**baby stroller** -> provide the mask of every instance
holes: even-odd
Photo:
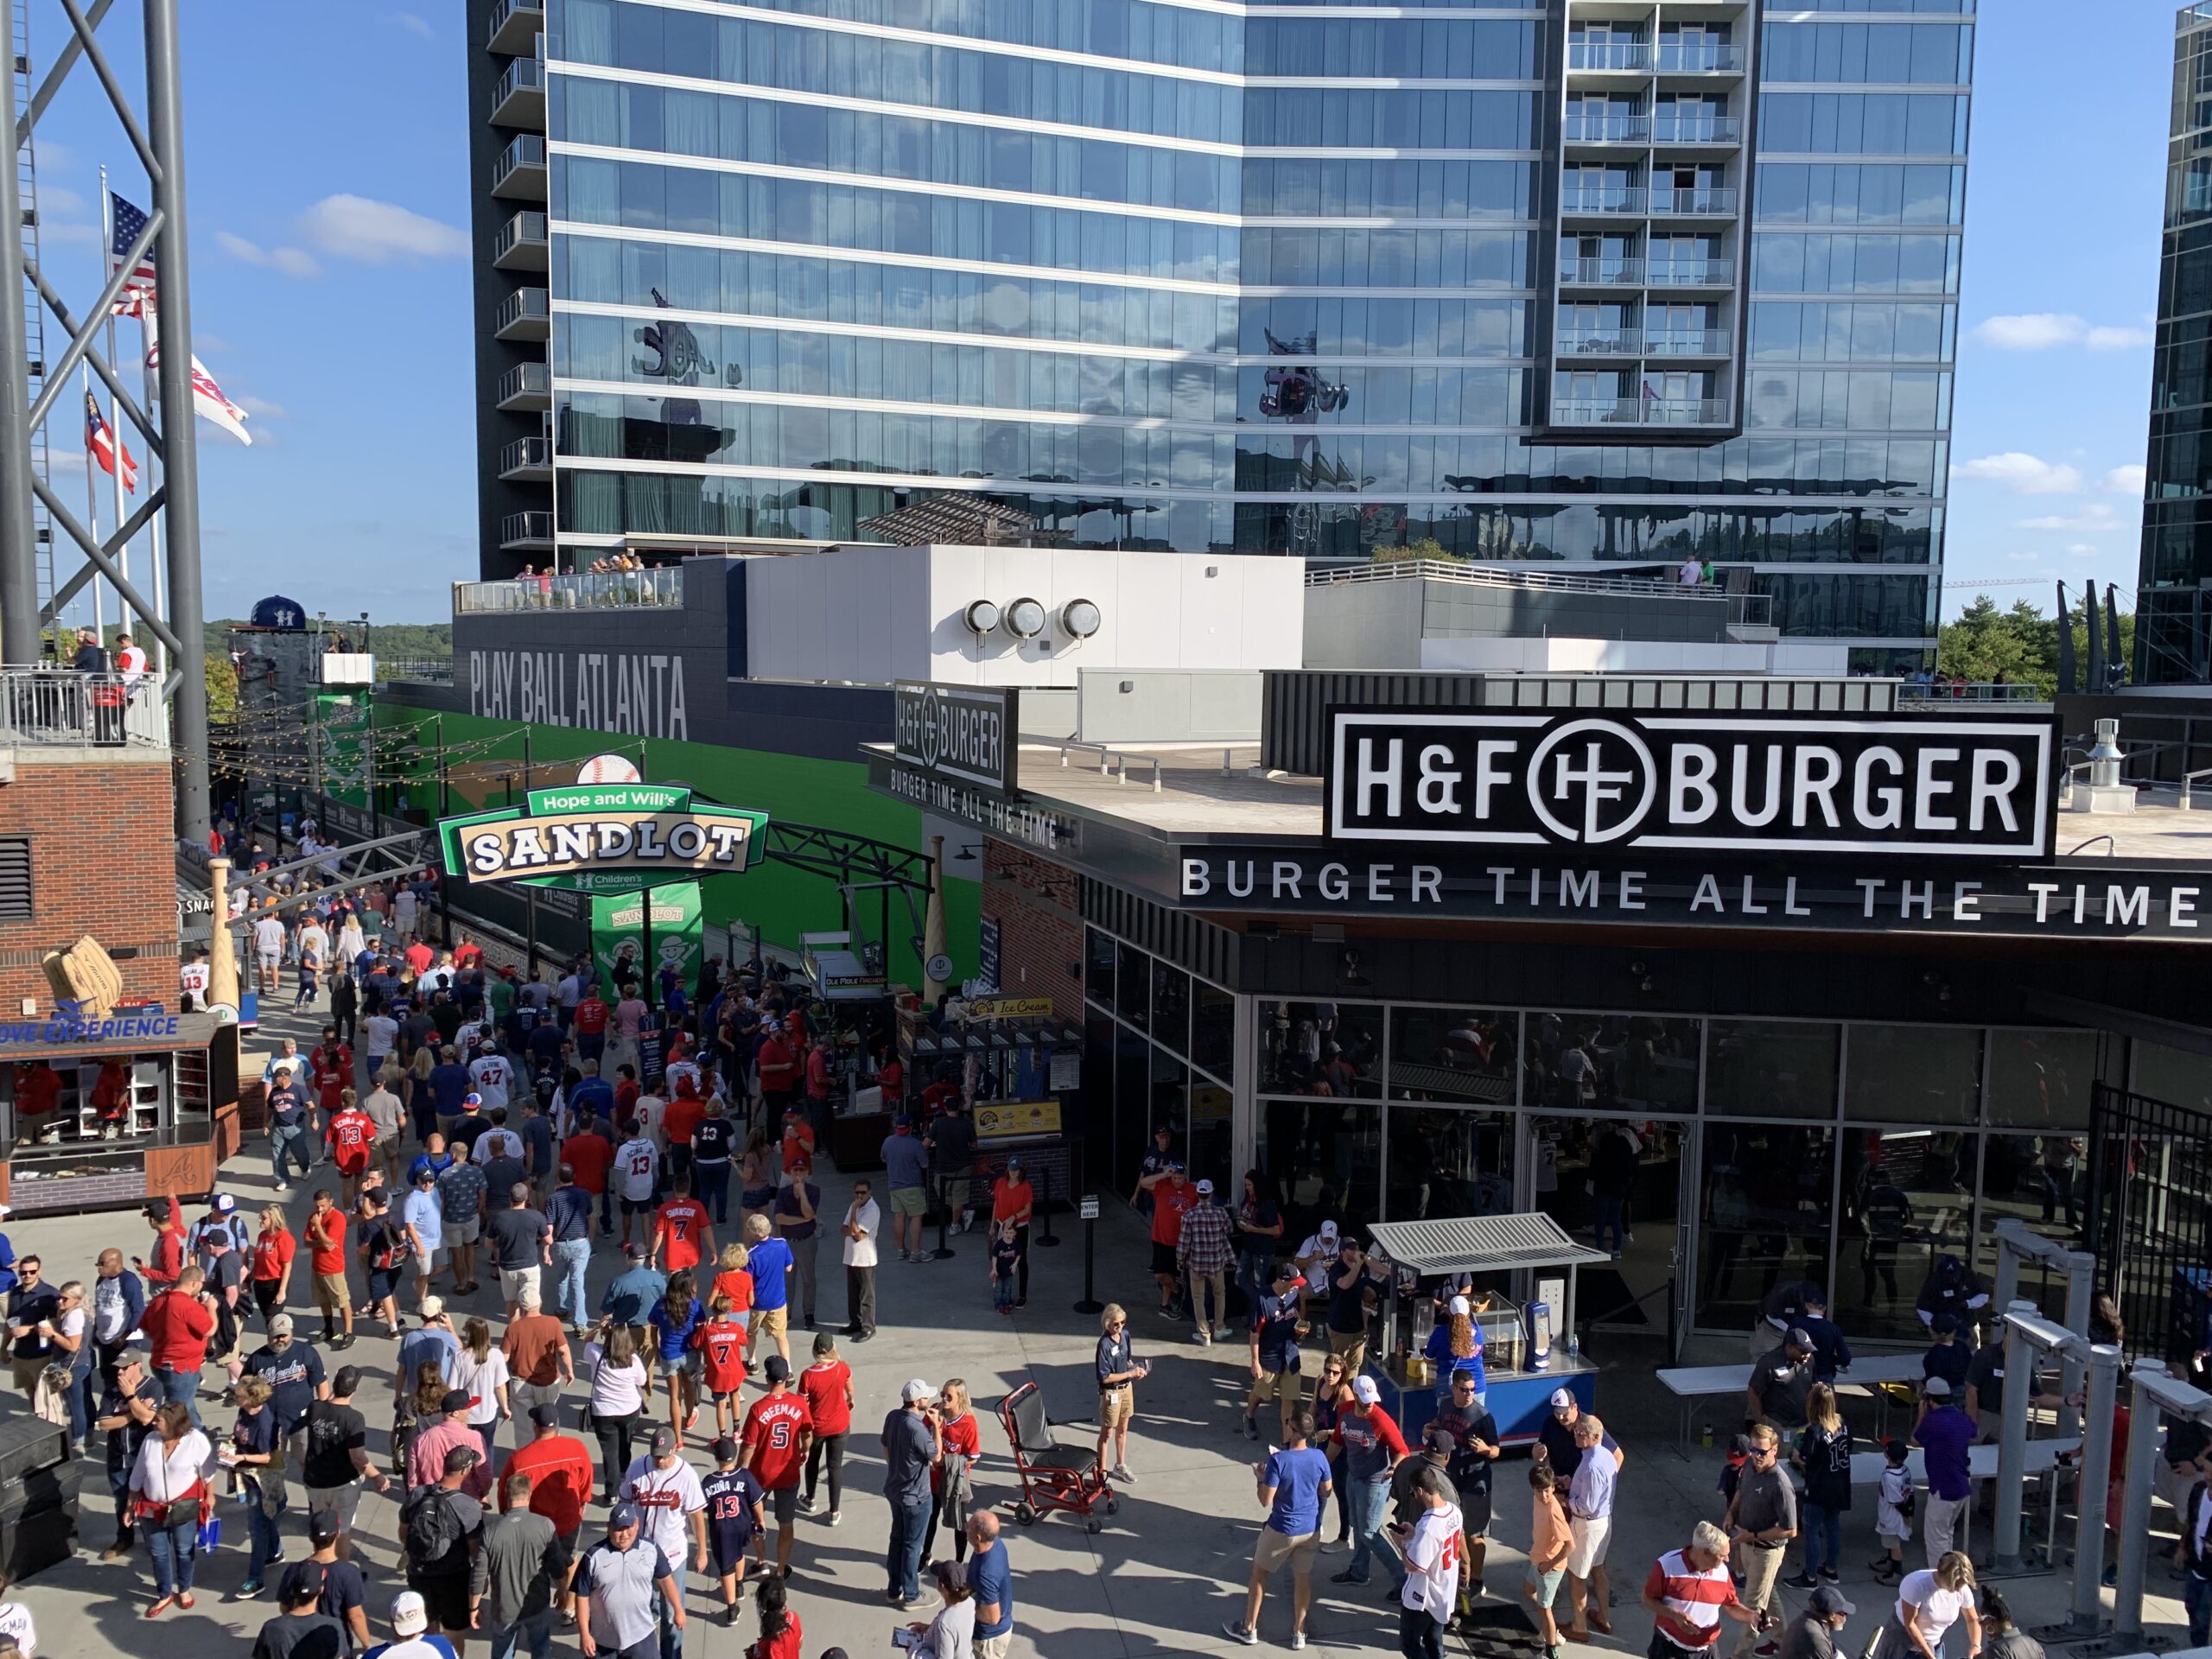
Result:
[[[1092,1447],[1063,1446],[1054,1441],[1040,1392],[1033,1381],[1018,1387],[1000,1403],[999,1414],[1007,1433],[1023,1495],[1013,1510],[1017,1521],[1027,1527],[1043,1515],[1060,1510],[1082,1516],[1090,1534],[1103,1529],[1093,1510],[1102,1505],[1109,1516],[1118,1512],[1118,1502]]]

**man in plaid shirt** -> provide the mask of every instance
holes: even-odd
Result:
[[[1197,1182],[1198,1201],[1185,1216],[1177,1251],[1177,1267],[1187,1283],[1192,1315],[1196,1325],[1196,1339],[1201,1345],[1210,1345],[1215,1323],[1226,1329],[1225,1274],[1235,1261],[1230,1211],[1215,1202],[1213,1183],[1208,1179]],[[1211,1302],[1208,1303],[1205,1293],[1211,1287]]]

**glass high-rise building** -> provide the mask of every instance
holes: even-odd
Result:
[[[2149,684],[2212,683],[2212,4],[2192,4],[2178,11],[2137,613],[2135,678]]]
[[[1850,639],[1867,666],[1916,658],[1934,643],[1973,50],[1972,0],[1808,0],[1767,17],[1756,0],[1556,0],[1530,4],[1242,5],[1225,0],[473,0],[486,574],[626,546],[646,552],[885,538],[1274,552],[1343,561],[1432,539],[1453,555],[1612,572],[1700,556],[1752,568],[1786,632]]]

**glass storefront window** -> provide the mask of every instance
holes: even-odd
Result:
[[[1085,929],[1085,994],[1090,1000],[1109,1010],[1116,1007],[1116,971],[1117,948],[1114,939],[1095,929]]]
[[[1158,958],[1151,959],[1151,1032],[1156,1040],[1182,1055],[1189,1052],[1191,977],[1185,971]]]
[[[2096,1076],[2099,1036],[2087,1032],[1998,1030],[1989,1034],[1987,1121],[1992,1126],[2084,1130],[2088,1125],[2092,1087]]]
[[[1260,1007],[1261,1088],[1270,1092],[1373,1097],[1380,1096],[1384,1016],[1379,1005],[1300,1001],[1268,1001]]]
[[[1997,1265],[1993,1224],[2009,1219],[2023,1223],[2033,1232],[2078,1249],[2087,1217],[2088,1170],[2083,1138],[2062,1132],[2037,1135],[1992,1134],[1983,1138],[1980,1185],[1980,1218],[1976,1229],[1976,1268],[1993,1287]],[[2063,1321],[2067,1287],[2063,1278],[2031,1263],[2022,1266],[2019,1294],[2035,1301],[2049,1317]]]
[[[2131,1088],[2139,1094],[2196,1111],[2212,1111],[2212,1058],[2150,1042],[2137,1039],[2133,1044]]]
[[[1189,1075],[1184,1062],[1155,1044],[1149,1050],[1150,1085],[1148,1108],[1147,1148],[1150,1145],[1149,1130],[1166,1126],[1172,1132],[1171,1148],[1188,1160],[1190,1142],[1188,1118]]]
[[[1117,1027],[1115,1034],[1115,1065],[1112,1177],[1116,1191],[1126,1193],[1134,1192],[1143,1157],[1150,1144],[1150,1046],[1141,1035]]]
[[[1844,1102],[1847,1119],[1967,1125],[1976,1123],[1980,1090],[1981,1031],[1978,1028],[1911,1026],[1855,1026],[1847,1027]]]
[[[1834,1114],[1840,1028],[1830,1024],[1715,1019],[1708,1021],[1707,1111],[1714,1116],[1830,1119]]]
[[[1700,1022],[1694,1019],[1662,1019],[1647,1015],[1549,1012],[1529,1016],[1525,1096],[1528,1103],[1564,1109],[1633,1109],[1694,1112],[1698,1096]]]
[[[1619,1287],[1603,1285],[1586,1275],[1581,1306],[1585,1319],[1602,1317],[1632,1301],[1637,1304],[1647,1328],[1663,1329],[1669,1309],[1659,1292],[1675,1279],[1685,1159],[1688,1153],[1688,1124],[1671,1119],[1637,1122],[1619,1118],[1541,1117],[1531,1122],[1534,1205],[1577,1236],[1587,1236],[1618,1264]]]
[[[1194,981],[1190,1057],[1196,1065],[1227,1084],[1235,1083],[1235,996],[1230,993],[1201,981]]]
[[[1148,989],[1150,983],[1150,960],[1145,953],[1124,943],[1117,946],[1117,964],[1116,979],[1118,993],[1116,1009],[1126,1021],[1141,1030],[1149,1030],[1150,1008]]]
[[[1379,1217],[1381,1151],[1380,1105],[1335,1098],[1306,1096],[1260,1101],[1256,1154],[1258,1162],[1283,1193],[1287,1208],[1286,1237],[1302,1239],[1313,1232],[1319,1220],[1334,1217],[1347,1232],[1365,1228]]]
[[[1085,1168],[1094,1186],[1099,1179],[1098,1172],[1106,1172],[1109,1180],[1117,1179],[1114,1094],[1116,1026],[1110,1016],[1093,1006],[1084,1009],[1084,1050],[1081,1094],[1084,1142]]]
[[[1833,1183],[1835,1135],[1833,1128],[1782,1125],[1707,1123],[1703,1129],[1703,1183],[1699,1237],[1699,1282],[1694,1319],[1700,1326],[1739,1328],[1748,1332],[1764,1293],[1785,1279],[1827,1283],[1829,1237],[1834,1209]]]
[[[1389,1092],[1393,1100],[1444,1100],[1505,1105],[1513,1103],[1520,1018],[1516,1013],[1393,1006],[1389,1014],[1390,1041]]]
[[[1407,1220],[1509,1213],[1514,1209],[1512,1170],[1515,1119],[1511,1113],[1392,1104],[1389,1115],[1389,1140],[1384,1211],[1387,1220]]]
[[[1975,1180],[1978,1137],[1939,1127],[1846,1131],[1842,1213],[1847,1227],[1839,1252],[1834,1314],[1848,1336],[1924,1341],[1915,1305],[1922,1286],[1939,1255],[1972,1256],[1972,1183]]]
[[[1231,1169],[1234,1153],[1233,1097],[1230,1090],[1193,1072],[1190,1077],[1189,1107],[1188,1171],[1192,1180],[1210,1179],[1214,1183],[1216,1198],[1234,1198],[1240,1191]]]

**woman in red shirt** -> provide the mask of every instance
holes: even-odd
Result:
[[[815,1511],[817,1483],[826,1449],[829,1469],[829,1514],[833,1525],[840,1519],[843,1459],[855,1402],[850,1367],[839,1357],[834,1336],[823,1332],[813,1338],[813,1362],[799,1375],[798,1386],[807,1401],[814,1421],[814,1439],[808,1453],[800,1509],[810,1515]]]
[[[946,1381],[940,1396],[944,1459],[931,1470],[935,1510],[924,1537],[923,1567],[931,1562],[937,1528],[942,1524],[951,1530],[954,1561],[964,1560],[967,1553],[966,1519],[973,1498],[972,1470],[981,1451],[980,1426],[970,1408],[970,1396],[963,1380],[956,1378]]]
[[[297,1243],[288,1230],[286,1213],[281,1205],[266,1205],[259,1214],[259,1229],[252,1248],[252,1294],[265,1323],[286,1301]]]

